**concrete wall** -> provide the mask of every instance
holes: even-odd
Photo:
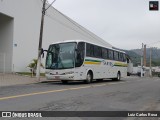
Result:
[[[25,71],[27,70],[27,66],[31,61],[33,58],[37,58],[38,48],[39,37],[40,25],[41,16],[42,2],[41,0],[0,0],[0,12],[4,14],[6,14],[13,17],[14,18],[13,50],[13,62],[12,62],[14,67],[13,70],[16,71]],[[50,7],[47,11],[45,18],[44,31],[43,39],[43,43],[42,45],[44,49],[48,49],[48,45],[55,42],[60,41],[71,39],[82,39],[87,40],[91,42],[96,42],[97,44],[101,44],[109,47],[113,47],[112,46],[94,34],[84,28],[52,7]],[[42,59],[43,63],[44,63],[45,59]],[[15,44],[18,46],[14,46]]]

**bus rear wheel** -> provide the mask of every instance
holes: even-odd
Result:
[[[93,74],[90,72],[88,72],[87,75],[86,80],[84,82],[88,84],[92,82],[93,78]]]
[[[121,80],[121,73],[119,71],[117,74],[117,77],[112,79],[112,80],[119,81]]]
[[[116,80],[119,81],[121,80],[121,75],[119,71],[117,74],[117,76]]]

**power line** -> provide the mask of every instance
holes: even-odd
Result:
[[[47,7],[45,11],[47,11],[52,5],[56,0],[52,0],[54,1]]]
[[[54,18],[48,14],[45,15],[54,21],[58,22],[59,24],[63,25],[68,28],[86,37],[88,37],[88,36],[80,32],[66,24]]]
[[[153,47],[146,45],[149,47],[146,49],[152,49],[152,56],[156,56],[159,57],[160,55],[160,53],[157,51],[160,50],[160,49],[155,48],[157,47]]]
[[[68,16],[65,15],[56,9],[52,6],[51,5],[47,8],[48,9],[49,7],[52,7],[52,9],[53,9],[56,11],[64,17],[70,22],[75,25],[76,27],[78,27],[80,30],[82,30],[84,33],[81,33],[76,30],[61,22],[59,20],[56,20],[58,22],[59,21],[59,23],[61,23],[69,28],[79,33],[82,35],[86,37],[89,37],[90,36],[92,39],[97,40],[94,36],[96,36],[98,38],[101,39],[101,42],[102,42],[106,44],[106,42],[98,36],[93,33],[91,34],[89,31],[83,29],[84,27],[78,24],[79,24],[72,20]],[[48,14],[49,15],[48,17],[50,17],[50,18],[55,20],[55,18],[54,18],[53,17],[51,18],[51,15]],[[53,4],[56,0],[55,0],[51,4]],[[85,35],[84,33],[88,33]],[[42,1],[42,0],[41,0]],[[93,35],[92,34],[93,34]],[[93,36],[94,35],[94,36]]]
[[[83,32],[87,33],[88,35],[86,35],[85,34],[78,31],[77,30],[69,26],[70,26],[58,20],[59,20],[52,17],[51,15],[48,14],[45,14],[48,17],[53,20],[58,22],[59,24],[66,26],[68,28],[86,37],[88,37],[90,36],[92,38],[96,40],[96,38],[90,34],[87,30],[86,31],[82,29],[81,27],[84,27],[80,25],[77,25],[76,23],[66,16],[66,15],[63,14],[54,8],[52,5],[52,8],[57,11],[59,13],[63,16],[77,27],[80,28]],[[51,6],[56,0],[53,1],[46,9],[46,11],[48,8],[51,7]],[[40,1],[43,3],[44,1],[43,0]],[[88,36],[88,35],[90,35]],[[98,36],[97,37],[98,37]]]
[[[50,5],[48,1],[48,0],[46,2],[47,5],[49,5],[45,10],[45,11],[49,10],[47,9],[51,7],[51,5],[57,0],[54,0]],[[40,0],[42,3],[43,5],[44,0]]]
[[[148,45],[150,45],[155,44],[160,42],[160,41],[156,41],[158,42],[149,43]]]
[[[91,34],[91,33],[88,32],[88,31],[81,28],[85,28],[74,21],[72,20],[68,17],[53,7],[52,7],[53,9],[56,10],[58,13],[65,17],[67,20],[69,20],[71,23],[73,23],[75,26],[82,30],[83,32],[87,33],[87,35],[88,35],[94,39],[97,40],[92,34],[94,34],[96,37],[100,38],[102,40],[102,42],[106,42],[98,36],[93,33]],[[88,36],[87,37],[88,37]]]
[[[158,51],[157,49],[154,49],[153,54],[157,56],[159,56]]]
[[[62,15],[68,20],[72,23],[79,28],[84,32],[87,32],[88,34],[89,35],[93,38],[95,39],[96,38],[92,36],[89,32],[82,29],[83,28],[80,28],[84,26],[78,25],[73,21],[65,15],[58,11],[61,15]]]

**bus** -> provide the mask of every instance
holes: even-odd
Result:
[[[127,76],[127,63],[126,56],[125,52],[112,48],[107,47],[86,41],[82,40],[65,40],[67,41],[59,42],[50,45],[47,51],[45,67],[46,71],[45,72],[46,78],[49,80],[61,80],[63,84],[64,83],[67,83],[69,81],[77,81],[75,80],[83,81],[86,83],[90,83],[94,80],[101,80],[110,78],[114,80],[120,80],[122,76],[123,77]]]

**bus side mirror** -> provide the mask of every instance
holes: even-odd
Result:
[[[41,48],[41,53],[43,59],[44,57],[44,52],[43,48]]]
[[[48,50],[43,50],[45,49],[41,48],[41,54],[43,59],[44,57],[44,52],[48,52]]]

